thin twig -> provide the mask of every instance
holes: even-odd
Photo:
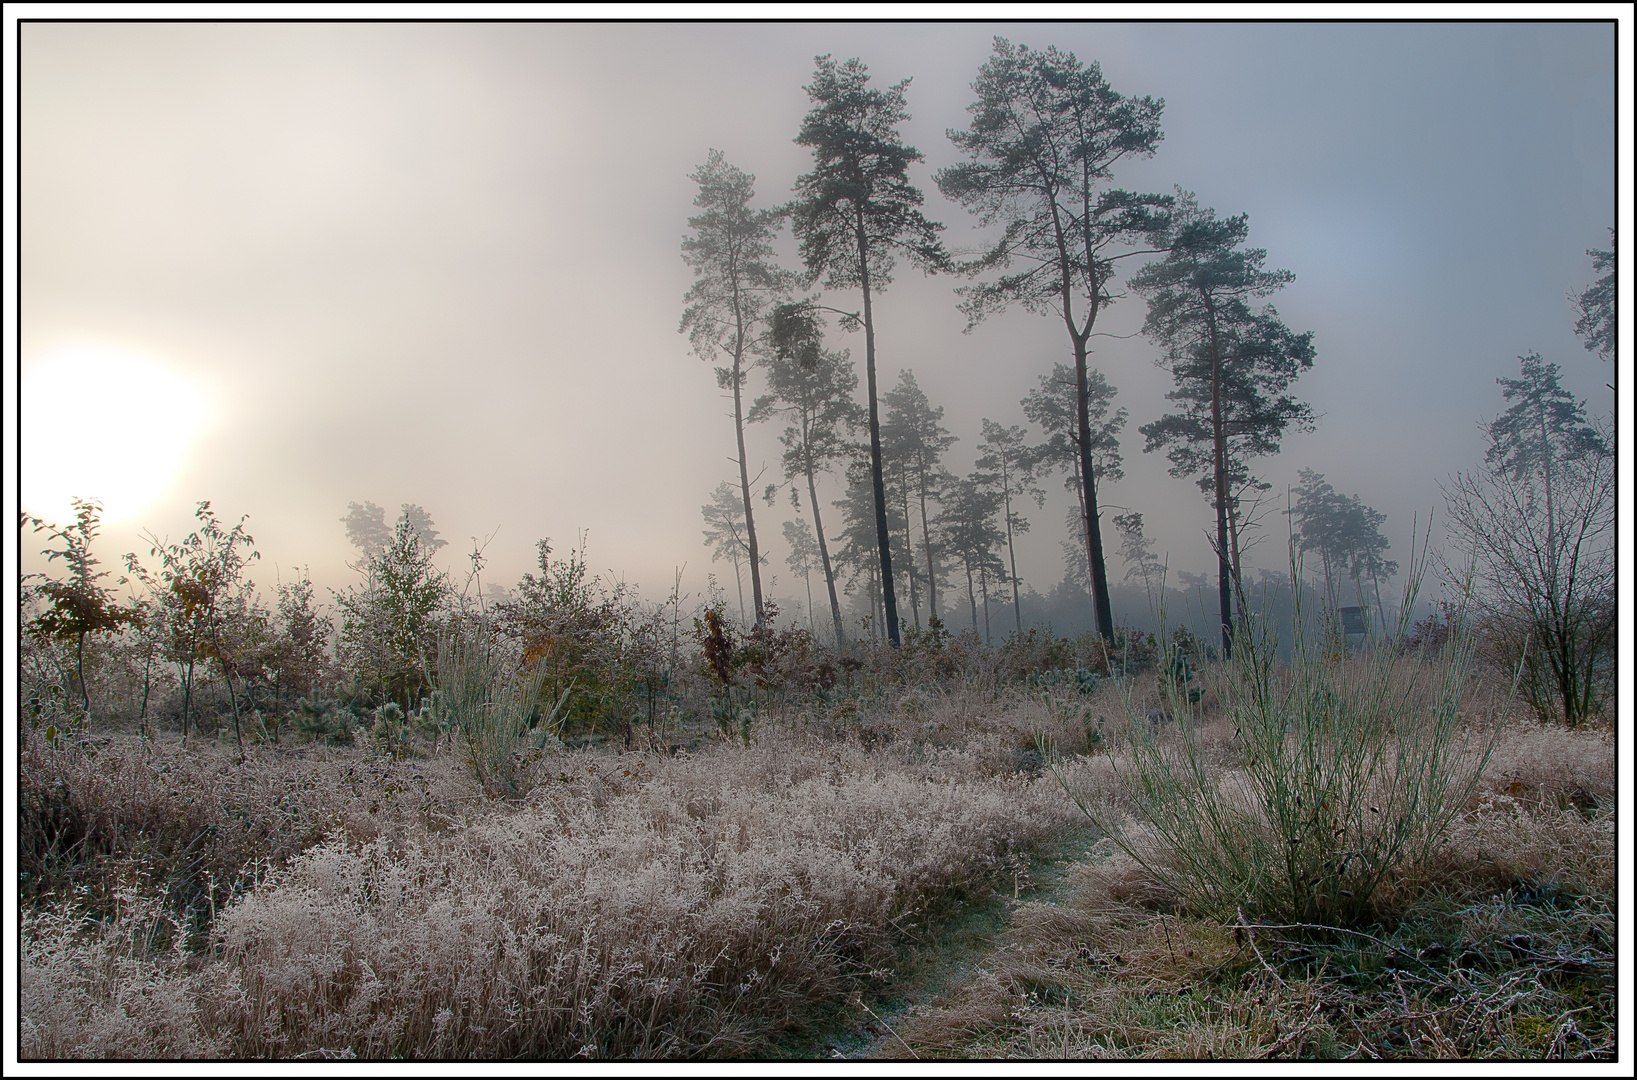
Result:
[[[857,1002],[866,1012],[886,1029],[910,1054],[912,1058],[919,1060],[918,1056],[913,1049],[908,1045],[886,1021],[881,1018],[859,997]]]
[[[1288,986],[1280,976],[1276,970],[1271,967],[1262,955],[1255,942],[1253,929],[1247,922],[1243,913],[1242,909],[1238,909],[1238,926],[1245,931],[1246,940],[1262,965],[1273,977],[1280,987],[1289,990]]]

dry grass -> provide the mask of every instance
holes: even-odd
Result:
[[[28,1058],[765,1058],[791,1033],[814,1035],[892,990],[905,943],[932,948],[955,910],[1012,888],[1019,868],[1083,820],[1056,780],[1028,758],[1043,738],[1066,747],[1092,717],[1123,711],[1112,687],[1074,700],[955,682],[802,706],[765,721],[751,745],[709,744],[696,753],[523,752],[513,763],[523,799],[486,796],[466,761],[453,754],[396,762],[364,749],[253,750],[244,764],[225,746],[29,735],[22,747],[22,814],[21,1053]],[[1187,914],[1185,899],[1108,843],[1070,870],[1062,902],[1010,902],[1010,925],[975,974],[941,999],[895,1017],[877,1050],[888,1056],[1009,1058],[1290,1058],[1599,1057],[1613,1052],[1615,765],[1611,732],[1543,727],[1511,712],[1474,794],[1432,858],[1381,885],[1382,922],[1346,932],[1216,921]],[[1077,788],[1135,831],[1128,742],[1111,721],[1105,740],[1071,763]],[[1211,771],[1232,769],[1237,751],[1218,671],[1207,669],[1192,730]],[[1463,715],[1480,723],[1504,705],[1504,691],[1480,686]],[[1136,700],[1159,703],[1151,675]]]
[[[971,748],[902,739],[872,748],[793,734],[748,746],[718,745],[701,754],[528,754],[529,799],[487,800],[458,761],[395,763],[356,752],[323,751],[314,760],[268,754],[241,765],[134,741],[32,746],[26,754],[44,866],[54,875],[24,927],[25,1056],[128,1056],[542,1058],[754,1056],[832,1002],[889,980],[895,939],[959,895],[983,895],[1017,856],[1053,841],[1074,813],[1054,781],[1013,771],[993,740],[976,733]],[[50,833],[52,814],[77,824]]]
[[[1131,857],[1105,843],[1096,857],[1075,867],[1062,902],[1018,904],[1007,931],[973,977],[941,1001],[912,1010],[893,1024],[907,1048],[890,1039],[877,1045],[883,1057],[1081,1059],[1606,1059],[1615,1055],[1615,761],[1609,732],[1543,727],[1513,708],[1496,741],[1478,791],[1431,858],[1384,882],[1380,903],[1386,921],[1347,932],[1320,926],[1223,921],[1186,915],[1185,901]],[[1099,789],[1104,814],[1129,813],[1120,773],[1106,757],[1076,762],[1077,784]],[[1480,688],[1471,709],[1478,719],[1503,699],[1492,688]]]

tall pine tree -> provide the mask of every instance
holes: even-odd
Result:
[[[871,479],[885,623],[890,644],[900,644],[884,486],[877,384],[873,296],[888,284],[897,259],[902,256],[929,272],[945,267],[948,259],[936,234],[943,228],[919,211],[924,196],[908,179],[908,166],[924,156],[900,140],[897,128],[909,118],[904,98],[909,79],[882,90],[870,89],[867,67],[855,57],[840,65],[828,55],[817,57],[813,81],[807,88],[813,104],[795,141],[813,150],[814,169],[797,180],[794,201],[787,207],[809,279],[829,289],[859,289],[863,307],[855,322],[864,329]]]
[[[1218,220],[1213,209],[1201,209],[1193,194],[1178,190],[1175,213],[1169,225],[1156,233],[1155,243],[1167,253],[1131,277],[1130,285],[1149,300],[1144,332],[1166,350],[1161,363],[1170,368],[1177,386],[1167,396],[1179,409],[1139,428],[1148,440],[1144,451],[1167,450],[1173,476],[1195,476],[1215,509],[1219,605],[1223,650],[1230,651],[1234,620],[1234,598],[1244,521],[1240,492],[1260,483],[1249,471],[1250,458],[1277,452],[1286,428],[1313,429],[1314,411],[1288,393],[1289,385],[1315,362],[1311,332],[1296,334],[1283,324],[1271,304],[1254,309],[1251,301],[1268,296],[1295,278],[1288,270],[1264,271],[1265,250],[1243,248],[1249,229],[1246,215]]]
[[[695,234],[682,240],[682,258],[693,269],[696,280],[684,298],[687,305],[678,330],[688,333],[696,355],[709,361],[724,359],[728,362],[715,368],[719,385],[732,393],[741,503],[757,625],[763,619],[763,599],[760,575],[761,557],[755,528],[745,443],[743,390],[762,322],[775,296],[787,287],[787,277],[772,261],[772,243],[781,217],[776,211],[752,209],[754,177],[727,163],[720,151],[712,149],[706,163],[691,176],[700,187],[694,203],[702,212],[688,220]]]
[[[943,406],[934,407],[909,370],[903,370],[899,385],[884,396],[889,412],[883,430],[884,453],[903,471],[905,500],[913,499],[918,507],[930,614],[937,617],[939,611],[938,592],[939,571],[933,544],[929,500],[935,503],[951,478],[941,465],[942,455],[957,439],[942,426]]]
[[[788,482],[800,475],[806,483],[838,648],[846,642],[831,554],[825,534],[817,484],[818,476],[854,456],[855,447],[847,437],[863,423],[853,397],[858,381],[847,351],[833,352],[822,348],[822,329],[811,312],[796,305],[784,305],[774,313],[770,352],[763,363],[770,393],[757,399],[748,414],[752,423],[783,415],[788,423],[781,435],[783,475]]]
[[[1164,102],[1150,97],[1126,98],[1110,88],[1099,68],[1053,48],[1040,52],[996,37],[993,54],[972,85],[977,96],[968,130],[948,134],[972,160],[941,171],[937,178],[941,192],[975,212],[983,225],[1003,224],[1003,237],[973,269],[999,267],[1009,272],[965,290],[965,310],[972,324],[1018,301],[1031,311],[1063,320],[1073,350],[1076,380],[1076,425],[1089,563],[1099,633],[1112,641],[1113,623],[1099,518],[1087,355],[1098,317],[1113,298],[1116,262],[1136,254],[1141,240],[1163,221],[1170,196],[1135,194],[1110,187],[1113,167],[1126,157],[1150,157],[1161,139],[1159,118]]]

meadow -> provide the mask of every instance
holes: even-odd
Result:
[[[836,656],[810,641],[746,662],[755,634],[732,635],[726,682],[713,678],[708,625],[657,714],[600,732],[525,721],[528,689],[500,662],[441,668],[438,715],[409,723],[393,705],[344,738],[257,721],[242,750],[225,724],[182,738],[162,725],[25,710],[20,740],[22,1058],[479,1059],[1061,1058],[1307,1059],[1608,1058],[1615,1054],[1616,767],[1611,723],[1543,724],[1459,631],[1438,647],[1386,641],[1364,650],[1318,641],[1283,662],[1247,646],[1233,662],[1188,660],[1188,640],[1126,635],[1124,653],[1035,634],[994,647],[934,633]],[[462,720],[456,675],[482,682]]]

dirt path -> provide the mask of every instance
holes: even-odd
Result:
[[[984,960],[994,952],[1017,904],[1024,901],[1055,903],[1062,893],[1069,867],[1085,859],[1097,835],[1087,829],[1077,829],[1064,842],[1015,873],[1013,891],[1000,890],[978,904],[957,903],[956,913],[941,920],[923,942],[901,945],[894,983],[873,995],[867,995],[839,1010],[833,1027],[785,1045],[781,1057],[814,1060],[866,1060],[889,1055],[900,1058],[905,1048],[895,1032],[900,1020],[916,1008],[934,1005],[951,996],[982,969]]]

